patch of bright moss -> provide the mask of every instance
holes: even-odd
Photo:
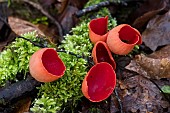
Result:
[[[29,59],[32,54],[40,48],[33,45],[29,42],[25,40],[20,38],[16,38],[10,45],[8,45],[4,51],[0,53],[0,86],[4,86],[7,81],[17,81],[16,77],[17,73],[24,73],[24,77],[29,70],[28,69],[28,67]],[[40,40],[37,38],[36,37],[35,32],[32,32],[30,33],[25,34],[22,36],[28,39],[29,39],[38,43]]]

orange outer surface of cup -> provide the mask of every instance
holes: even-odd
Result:
[[[138,30],[134,28],[127,24],[122,24],[118,26],[109,31],[108,35],[107,40],[106,42],[110,50],[114,53],[120,55],[125,55],[132,51],[132,50],[137,43],[138,45],[142,43],[141,35],[140,34]],[[126,38],[127,41],[129,37],[130,42],[129,40],[130,43],[126,43],[121,40],[121,37]]]
[[[35,52],[31,57],[29,63],[29,69],[30,73],[34,79],[35,78],[37,81],[44,82],[51,82],[56,80],[62,77],[63,76],[66,69],[65,65],[64,64],[60,58],[58,56],[57,52],[52,48],[45,48],[41,49]],[[51,73],[47,70],[43,64],[42,57],[44,53],[45,52],[49,50],[53,53],[48,56],[52,55],[56,55],[57,60],[58,64],[59,62],[61,67],[58,69],[61,69],[61,71],[59,75],[55,75]],[[57,71],[57,68],[56,69]]]
[[[94,63],[96,64],[100,62],[107,62],[112,65],[112,66],[115,71],[116,67],[116,64],[108,47],[106,43],[102,41],[98,41],[94,46],[92,51],[92,55]],[[97,57],[100,55],[101,58],[102,56],[102,59]],[[102,46],[103,46],[102,48],[98,48]],[[98,52],[100,53],[97,53]]]
[[[99,102],[104,100],[108,98],[112,93],[116,85],[116,76],[115,72],[110,64],[106,62],[100,62],[102,63],[98,63],[91,68],[86,75],[83,81],[82,86],[82,92],[84,96],[92,102]],[[96,86],[98,86],[100,87],[100,89],[96,89],[99,91],[94,92],[91,90],[92,91],[90,94],[90,83],[93,84],[94,82],[94,85],[92,89],[94,88],[94,90],[99,87]],[[95,84],[95,80],[100,80],[97,82],[101,85]],[[94,77],[96,78],[94,79],[90,81],[90,80],[93,76]],[[102,80],[106,79],[105,80],[105,81]],[[104,86],[107,85],[107,87]],[[101,92],[100,90],[101,88]]]
[[[97,41],[104,41],[105,43],[108,34],[107,31],[108,20],[108,16],[104,17],[103,17],[91,20],[88,26],[89,30],[89,35],[91,42],[95,44]]]

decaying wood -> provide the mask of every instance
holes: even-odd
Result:
[[[2,88],[0,91],[0,106],[5,106],[9,105],[8,106],[14,102],[16,100],[22,97],[26,96],[31,95],[31,93],[35,88],[41,84],[41,83],[37,81],[31,77],[28,77],[28,79],[17,82],[7,87]]]

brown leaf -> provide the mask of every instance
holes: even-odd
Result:
[[[160,59],[170,57],[170,45],[168,45],[164,47],[158,51],[156,51],[153,53],[148,56],[156,59]]]
[[[49,10],[54,10],[52,12],[54,13],[55,11],[55,14],[60,14],[64,11],[67,6],[69,2],[69,0],[39,0],[40,4],[42,4],[43,8],[46,8],[44,9],[51,11]]]
[[[8,10],[7,3],[8,2],[0,2],[0,51],[2,51],[4,47],[5,46],[13,40],[16,36],[16,35],[11,29],[11,28],[8,23],[8,19],[7,14],[8,16],[8,12],[7,8]]]
[[[131,63],[125,68],[133,71],[134,71],[148,78],[158,79],[165,78],[170,78],[170,51],[169,53],[170,46],[167,46],[163,48],[158,51],[147,56],[143,55],[145,54],[137,55],[135,59],[131,61]]]
[[[20,100],[19,100],[13,105],[13,109],[14,109],[13,113],[21,113],[28,112],[31,104],[31,98],[29,97],[25,98],[24,98]]]
[[[88,1],[89,0],[80,0],[82,1],[78,0],[71,0],[70,4],[75,7],[79,9],[82,9],[84,6]]]
[[[147,22],[156,15],[161,12],[163,12],[167,11],[168,7],[169,9],[168,5],[170,2],[167,0],[149,0],[145,1],[142,5],[141,3],[140,6],[134,13],[133,12],[131,18],[134,19],[135,19],[132,25],[136,28],[140,28],[144,26],[144,24],[145,26]]]
[[[157,79],[166,78],[170,78],[170,58],[156,59],[148,57],[142,54],[135,57],[137,58],[133,61],[131,61],[131,63],[125,68],[133,71],[134,71],[148,78]]]
[[[60,16],[59,19],[60,24],[61,23],[63,29],[64,29],[63,33],[64,31],[64,34],[70,33],[69,32],[73,26],[75,26],[76,21],[75,23],[76,20],[74,20],[73,15],[77,10],[78,12],[78,9],[77,8],[72,6],[68,6],[65,10]]]
[[[165,14],[163,15],[157,15],[156,17],[149,21],[149,22],[146,29],[145,30],[142,34],[143,41],[147,47],[148,46],[151,50],[155,51],[156,50],[158,46],[162,46],[165,45],[170,44],[170,37],[169,39],[170,33],[170,21],[169,23],[170,17],[170,11]]]
[[[23,20],[19,18],[14,17],[10,17],[8,18],[9,24],[14,32],[19,35],[29,32],[37,31],[38,34],[45,36],[43,32],[40,30],[33,24],[27,21]]]
[[[121,82],[121,86],[123,83],[126,87],[126,89],[121,89],[120,86],[118,91],[119,93],[119,97],[120,95],[123,106],[124,112],[127,113],[131,112],[136,113],[143,113],[150,112],[157,113],[161,113],[165,112],[165,109],[168,109],[170,106],[170,105],[163,97],[161,93],[157,87],[148,79],[147,79],[142,76],[138,75],[134,75],[133,77],[127,77],[127,79],[120,81],[119,80],[119,85]],[[167,84],[167,83],[161,80],[160,80],[155,81],[159,84],[161,84],[161,86]],[[111,113],[115,113],[117,112],[113,112]],[[168,84],[170,84],[169,81]],[[126,74],[129,75],[131,74]],[[130,73],[129,71],[128,73]]]

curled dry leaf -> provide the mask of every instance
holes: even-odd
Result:
[[[126,65],[126,69],[128,69],[136,72],[148,78],[158,79],[165,78],[170,78],[170,51],[169,53],[170,46],[167,46],[158,51],[147,56],[143,55],[145,54],[137,55],[135,59],[131,61],[131,62],[127,67]]]
[[[70,33],[69,32],[74,25],[75,27],[75,23],[76,24],[78,20],[75,19],[77,18],[73,18],[73,14],[77,11],[79,10],[75,7],[71,6],[67,6],[63,12],[63,13],[58,16],[57,14],[56,18],[58,18],[59,22],[60,22],[63,29],[64,34]]]
[[[40,30],[33,24],[29,22],[19,18],[13,17],[8,17],[9,24],[13,31],[18,35],[19,35],[29,32],[37,31],[37,34],[41,34],[39,35],[45,36],[43,32]]]
[[[156,15],[161,12],[167,12],[168,8],[169,5],[168,5],[170,1],[166,0],[146,0],[144,3],[140,4],[140,6],[136,11],[132,13],[130,18],[135,21],[133,23],[132,25],[136,28],[140,28],[144,26],[144,24],[145,26],[147,22]]]
[[[158,46],[162,46],[165,45],[170,44],[170,21],[169,23],[170,17],[170,11],[165,14],[163,15],[157,15],[156,17],[149,21],[149,22],[146,29],[145,30],[142,34],[142,37],[143,41],[147,47],[148,46],[151,50],[155,51],[156,50]]]

